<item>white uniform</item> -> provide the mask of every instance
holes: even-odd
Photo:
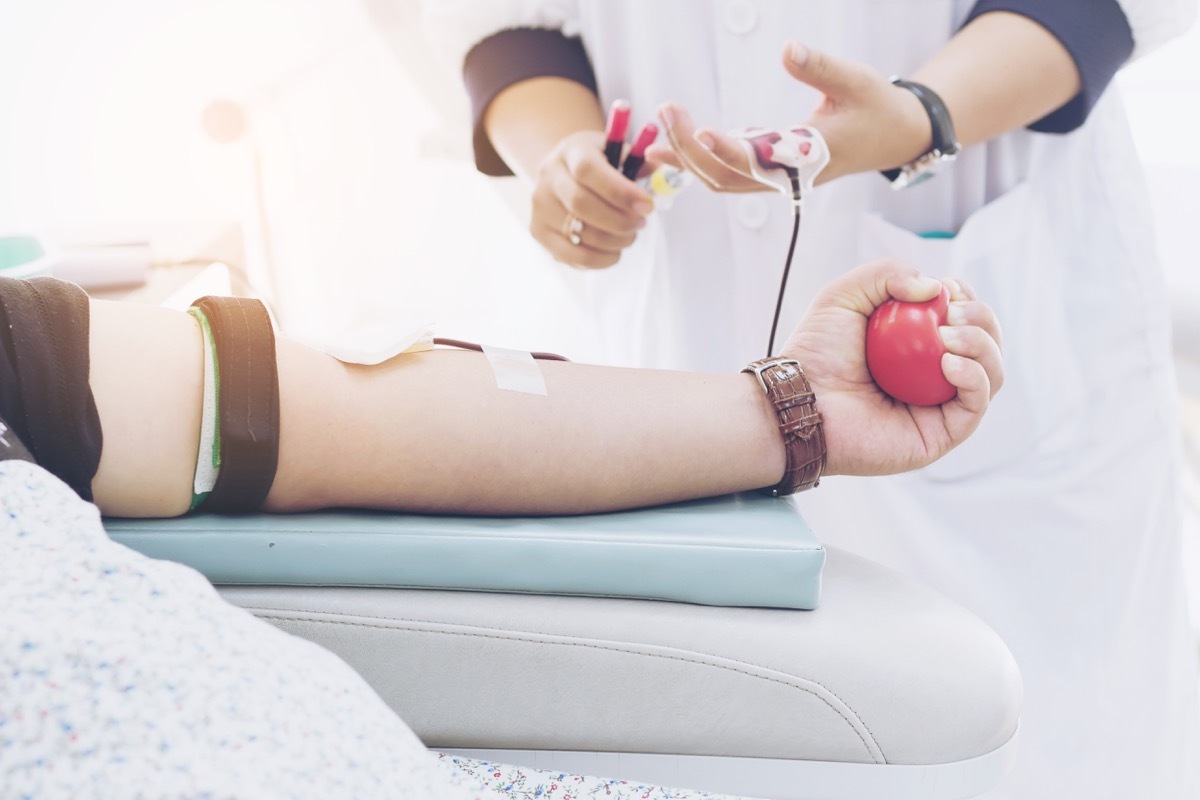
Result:
[[[895,193],[878,174],[856,175],[819,187],[808,199],[778,338],[783,341],[817,288],[853,265],[891,255],[934,275],[963,277],[995,308],[1004,330],[1006,382],[976,435],[949,456],[921,472],[887,478],[830,478],[796,501],[822,539],[902,569],[955,598],[990,623],[1005,638],[1022,667],[1026,690],[1019,765],[995,798],[1196,800],[1200,795],[1200,733],[1195,646],[1189,631],[1180,565],[1177,421],[1166,302],[1140,168],[1117,95],[1109,90],[1082,127],[1066,136],[1019,131],[968,149],[948,171],[919,186]],[[431,27],[456,55],[492,32],[519,24],[556,27],[581,36],[595,70],[604,108],[616,97],[632,101],[634,130],[665,100],[682,102],[699,125],[723,129],[788,126],[804,121],[818,97],[780,66],[783,41],[794,38],[827,53],[868,63],[886,74],[910,75],[942,47],[975,3],[966,0],[712,0],[529,0],[504,3],[442,0],[428,4]],[[764,354],[790,228],[790,207],[781,195],[717,195],[697,186],[679,195],[614,268],[584,276],[614,364],[731,371]],[[1139,55],[1187,27],[1194,2],[1123,1]]]

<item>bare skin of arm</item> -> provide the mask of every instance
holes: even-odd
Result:
[[[549,394],[542,396],[499,390],[491,367],[480,353],[444,350],[402,355],[375,367],[349,365],[281,337],[277,341],[281,416],[279,466],[265,510],[290,511],[339,506],[476,514],[557,514],[614,510],[759,488],[776,484],[784,471],[784,452],[775,414],[753,376],[622,369],[561,362],[539,362]],[[923,301],[937,293],[940,283],[893,262],[879,262],[849,273],[830,286],[783,350],[804,362],[824,417],[829,451],[827,473],[877,474],[915,468],[943,455],[973,431],[1002,379],[998,326],[989,307],[975,300],[969,288],[950,282],[958,323],[945,333],[944,374],[960,389],[958,398],[940,407],[915,409],[894,403],[874,387],[862,357],[867,315],[890,296]],[[174,516],[187,512],[198,449],[202,386],[200,329],[191,316],[165,309],[92,301],[91,384],[103,428],[104,448],[92,491],[102,512],[130,516]]]
[[[1065,104],[1081,90],[1080,77],[1075,63],[1066,47],[1049,31],[1027,17],[1008,12],[992,12],[980,16],[965,27],[936,55],[912,76],[913,80],[931,86],[948,105],[961,145],[969,146],[1027,126]],[[913,156],[925,152],[932,141],[927,137]]]
[[[570,513],[659,503],[684,497],[717,494],[769,485],[783,474],[783,451],[774,416],[755,381],[745,374],[714,375],[621,369],[560,362],[539,363],[549,393],[546,397],[498,389],[492,368],[479,352],[445,350],[403,355],[375,367],[348,364],[281,337],[277,339],[281,416],[280,466],[266,505],[268,510],[296,510],[337,505],[467,513]],[[166,310],[94,301],[92,315],[92,385],[105,433],[101,464],[93,486],[98,504],[111,513],[176,515],[187,511],[198,446],[202,367],[200,330],[192,317]],[[151,357],[131,359],[123,354],[150,350]]]
[[[992,12],[979,16],[952,38],[929,62],[907,78],[929,86],[946,102],[961,145],[968,147],[1023,127],[1062,106],[1080,91],[1080,75],[1067,49],[1049,31],[1027,17],[1007,12]],[[933,141],[930,121],[920,101],[908,90],[891,85],[885,75],[862,63],[843,59],[791,43],[784,50],[783,65],[794,78],[822,92],[825,98],[807,119],[796,122],[818,128],[830,146],[831,162],[817,177],[818,184],[849,174],[886,169],[907,163],[929,150]],[[649,153],[656,158],[710,177],[709,187],[721,191],[759,191],[765,188],[749,176],[746,153],[738,142],[722,132],[695,126],[683,106],[669,102],[660,109],[669,144],[654,144]]]
[[[535,180],[539,166],[551,151],[569,134],[586,131],[602,134],[606,119],[597,98],[589,89],[579,83],[558,77],[537,77],[511,85],[497,95],[485,113],[483,123],[495,149],[517,176],[531,183]]]

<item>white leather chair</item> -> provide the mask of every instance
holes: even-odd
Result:
[[[188,562],[210,576],[227,599],[288,631],[333,651],[354,666],[430,747],[518,764],[752,797],[824,800],[945,800],[973,797],[995,786],[1015,759],[1022,684],[1012,657],[992,630],[946,598],[902,576],[847,552],[823,549],[787,502],[733,497],[619,514],[543,519],[484,519],[365,514],[185,518],[168,522],[108,520],[112,537],[147,554]]]

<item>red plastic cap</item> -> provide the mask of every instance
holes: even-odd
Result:
[[[655,123],[649,122],[642,128],[633,144],[629,156],[642,158],[645,150],[656,140],[658,133],[658,128]]]
[[[610,142],[623,142],[627,133],[631,112],[630,102],[618,98],[611,106],[606,128],[606,140]]]

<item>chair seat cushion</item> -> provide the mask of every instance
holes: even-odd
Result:
[[[709,605],[812,609],[818,605],[825,552],[792,504],[782,499],[745,494],[607,514],[547,517],[462,517],[347,511],[282,515],[215,516],[197,515],[168,520],[106,519],[105,524],[112,539],[152,557],[180,562],[195,568],[215,584],[413,588],[618,597],[678,601]]]

